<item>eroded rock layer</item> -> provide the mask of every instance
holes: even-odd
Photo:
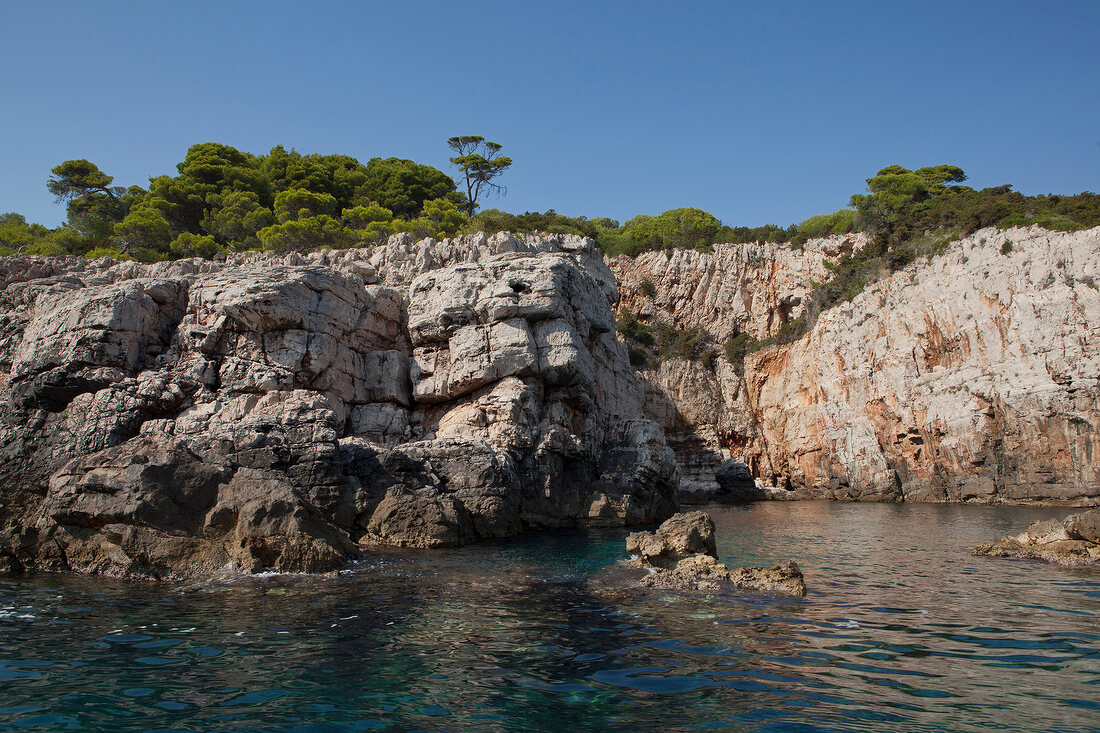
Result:
[[[219,569],[311,571],[331,570],[373,543],[433,548],[514,534],[528,526],[652,523],[675,511],[678,471],[658,425],[642,417],[640,389],[614,332],[615,281],[591,243],[577,238],[478,237],[438,242],[396,237],[378,249],[269,257],[236,257],[225,263],[185,261],[147,265],[61,258],[10,257],[0,262],[0,397],[7,405],[0,422],[0,565],[154,577]]]
[[[714,365],[676,360],[645,370],[647,414],[662,425],[684,469],[685,500],[747,495],[725,489],[714,476],[727,460],[726,475],[735,478],[747,471],[769,498],[819,497],[869,500],[1035,502],[1090,505],[1100,498],[1100,229],[1069,233],[1030,228],[979,232],[872,285],[856,297],[821,314],[808,334],[795,342],[750,353],[739,370],[719,356]],[[804,308],[811,280],[831,277],[826,262],[857,243],[844,236],[809,243],[803,253],[757,245],[719,245],[714,253],[650,253],[634,260],[619,257],[610,262],[625,290],[622,306],[645,317],[706,329],[716,344],[737,332],[765,338]]]

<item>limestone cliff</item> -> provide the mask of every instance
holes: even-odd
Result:
[[[0,565],[155,577],[219,569],[317,571],[333,569],[372,544],[436,547],[513,534],[528,526],[647,523],[665,518],[676,508],[677,469],[658,426],[642,417],[640,389],[614,332],[615,281],[592,243],[578,238],[524,238],[482,235],[441,242],[395,237],[379,248],[276,257],[236,256],[223,263],[184,261],[146,265],[62,258],[9,257],[0,262],[0,460]]]
[[[830,264],[866,245],[868,238],[861,233],[810,240],[800,249],[776,243],[717,244],[710,253],[688,250],[644,253],[636,257],[618,256],[607,261],[620,287],[620,312],[629,312],[648,322],[662,320],[681,328],[702,327],[718,347],[728,338],[745,332],[758,340],[771,335],[788,322],[803,315],[814,286],[831,278]],[[752,461],[752,470],[770,475],[770,464],[761,465],[756,420],[740,375],[721,357],[711,364],[679,359],[667,359],[640,372],[645,389],[645,413],[661,425],[681,467],[681,497],[688,502],[722,498],[715,474],[722,463],[734,455]]]
[[[809,240],[800,250],[785,243],[716,244],[711,253],[679,249],[668,252],[650,251],[633,258],[625,256],[610,258],[608,263],[619,285],[622,308],[642,318],[661,317],[678,326],[702,326],[718,341],[745,332],[761,339],[775,332],[785,323],[802,315],[815,282],[824,282],[832,276],[828,265],[866,245],[868,239],[863,233]]]
[[[685,361],[669,362],[641,373],[647,384],[647,412],[665,428],[684,468],[685,489],[713,498],[719,489],[714,470],[727,457],[742,461],[761,485],[793,489],[791,496],[881,500],[1098,503],[1100,488],[1100,229],[1071,233],[1033,229],[985,230],[952,245],[945,254],[918,262],[875,283],[851,301],[824,312],[807,335],[792,344],[764,349],[745,358],[743,377],[721,358],[713,368]],[[745,330],[758,338],[771,334],[805,304],[807,280],[828,278],[825,262],[852,239],[835,237],[809,244],[803,252],[751,245],[720,245],[714,253],[651,253],[637,259],[617,258],[609,263],[627,289],[622,304],[637,313],[709,330],[716,343]]]
[[[377,543],[433,548],[516,533],[529,526],[653,523],[676,510],[681,471],[684,499],[806,496],[882,500],[1099,503],[1100,497],[1100,231],[1058,233],[1034,229],[983,231],[872,285],[857,297],[820,315],[804,338],[750,354],[738,368],[724,361],[667,360],[635,375],[615,334],[615,304],[641,317],[706,329],[715,344],[742,332],[762,339],[804,312],[814,285],[831,277],[830,263],[866,242],[855,235],[810,241],[801,251],[782,245],[718,245],[713,253],[679,251],[605,260],[592,242],[576,237],[471,236],[440,242],[397,237],[374,249],[152,264],[15,256],[0,262],[0,565],[148,576],[220,569],[328,571]]]

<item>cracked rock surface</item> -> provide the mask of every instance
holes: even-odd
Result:
[[[225,264],[195,260],[150,264],[17,256],[0,259],[0,527],[0,567],[91,572],[132,577],[166,577],[218,570],[316,572],[332,570],[374,545],[441,547],[515,534],[529,527],[636,524],[659,521],[676,511],[678,470],[659,426],[643,417],[639,386],[614,332],[615,281],[591,242],[578,237],[476,236],[441,242],[395,237],[378,248],[275,257],[233,255]]]

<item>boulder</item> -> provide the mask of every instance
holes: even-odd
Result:
[[[771,567],[751,567],[731,569],[717,560],[714,522],[704,511],[676,514],[660,526],[656,532],[638,532],[627,535],[626,550],[637,557],[632,562],[651,571],[640,579],[641,584],[646,587],[674,590],[722,591],[734,588],[777,593],[799,597],[805,595],[806,589],[803,575],[795,562],[788,560]]]
[[[668,519],[654,532],[636,532],[629,535],[626,540],[627,551],[638,556],[641,563],[646,566],[667,569],[675,568],[682,560],[699,555],[705,555],[717,560],[714,522],[709,515],[701,511],[679,513]]]
[[[129,577],[173,577],[228,568],[253,572],[264,570],[319,572],[338,568],[356,548],[336,526],[293,488],[281,473],[205,461],[176,439],[143,435],[122,444],[73,461],[54,474],[37,531],[62,549],[61,564],[46,567]]]
[[[1070,516],[1062,523],[1069,538],[1100,544],[1100,510],[1095,509]]]
[[[1100,510],[1094,510],[1072,515],[1061,521],[1052,519],[1033,522],[1021,535],[1007,536],[993,542],[974,547],[971,554],[998,557],[1034,559],[1061,565],[1072,566],[1100,564]]]
[[[720,489],[715,499],[722,503],[746,503],[768,498],[766,492],[758,488],[749,466],[739,459],[731,459],[724,462],[715,472],[715,477]]]
[[[730,581],[735,587],[781,593],[794,596],[804,596],[806,592],[804,577],[798,565],[793,560],[785,560],[771,567],[746,567],[737,569],[730,572]]]

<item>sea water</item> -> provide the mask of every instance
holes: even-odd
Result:
[[[532,532],[518,539],[445,551],[389,553],[371,557],[335,577],[281,576],[156,583],[46,574],[0,578],[0,730],[181,731],[553,730],[914,731],[1100,731],[1100,568],[1071,568],[969,555],[970,546],[1020,531],[1033,519],[1066,515],[1069,510],[1002,507],[798,502],[709,509],[717,524],[719,555],[729,565],[770,564],[790,557],[802,566],[809,592],[802,600],[745,592],[687,594],[624,588],[616,571],[627,530]]]

